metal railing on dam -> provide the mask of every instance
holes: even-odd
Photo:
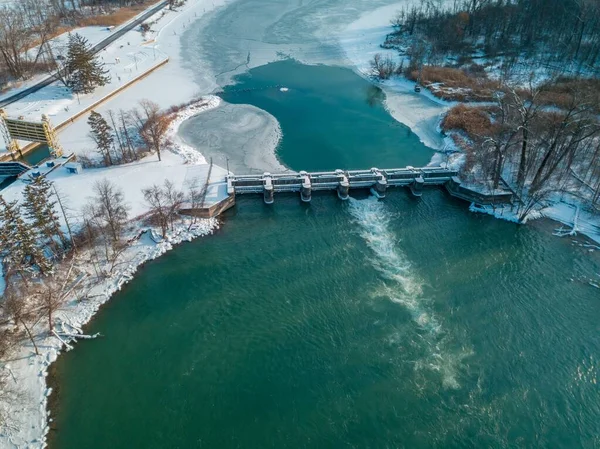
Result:
[[[228,174],[227,179],[227,191],[229,195],[253,193],[263,194],[265,203],[270,204],[274,202],[274,192],[299,192],[302,200],[310,203],[312,191],[331,190],[336,190],[340,199],[344,200],[348,199],[350,189],[367,188],[379,198],[384,198],[388,187],[397,186],[408,186],[414,196],[421,196],[423,187],[427,185],[444,185],[450,181],[458,175],[457,170],[441,167],[432,167],[416,168],[410,167],[395,169],[383,169],[373,168],[369,170],[337,170],[329,172],[306,172],[279,174],[265,173],[261,175],[240,175]]]

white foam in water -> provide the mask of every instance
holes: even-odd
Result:
[[[349,199],[349,211],[360,227],[359,234],[365,241],[376,257],[370,259],[372,264],[381,274],[384,279],[384,284],[378,293],[403,306],[409,311],[413,320],[425,333],[422,339],[429,353],[428,359],[415,362],[415,368],[420,369],[425,367],[441,373],[444,387],[458,389],[459,385],[456,379],[456,375],[459,363],[467,354],[453,356],[443,349],[445,338],[441,326],[428,305],[428,300],[423,296],[422,283],[412,268],[410,263],[406,256],[397,246],[397,238],[390,229],[390,213],[385,208],[385,204],[373,197],[363,200]]]

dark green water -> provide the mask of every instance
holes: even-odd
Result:
[[[52,447],[64,449],[147,448],[511,448],[516,447],[591,448],[600,446],[600,361],[600,292],[585,281],[600,274],[600,259],[569,240],[551,236],[552,223],[519,226],[468,212],[465,204],[453,200],[440,190],[431,189],[418,201],[403,190],[394,190],[381,203],[362,195],[343,203],[333,194],[315,195],[308,207],[295,196],[277,195],[273,206],[265,206],[259,197],[241,198],[234,211],[227,212],[218,235],[187,243],[146,266],[98,314],[86,332],[101,332],[106,337],[79,343],[77,350],[62,355],[56,365],[59,393]],[[344,78],[347,72],[320,67],[282,74],[284,65],[273,64],[240,80],[237,92],[226,90],[227,101],[245,101],[266,109],[281,121],[284,136],[279,151],[283,162],[296,169],[406,165],[418,146],[390,144],[377,153],[386,128],[391,141],[407,134],[404,128],[392,126],[377,102],[372,108],[355,89],[357,81],[348,76],[349,87],[326,98],[302,85],[313,69]],[[280,75],[291,95],[281,100],[278,88],[256,88],[276,81]],[[340,140],[361,142],[348,151],[335,145],[336,134]],[[307,116],[313,103],[318,111],[320,121]],[[325,126],[338,127],[328,134]]]
[[[24,161],[31,165],[35,165],[41,162],[45,159],[49,157],[50,155],[49,147],[46,145],[41,145],[32,151],[26,154],[23,158]]]
[[[79,344],[79,350],[62,355],[57,367],[62,387],[54,448],[168,448],[439,447],[595,447],[600,429],[600,395],[596,381],[598,373],[600,298],[596,289],[568,278],[597,273],[600,265],[583,250],[534,227],[520,227],[469,213],[439,190],[428,191],[419,202],[400,189],[381,202],[366,199],[343,204],[332,195],[316,196],[309,207],[301,207],[297,198],[280,196],[272,209],[255,199],[243,199],[227,217],[220,234],[187,244],[151,263],[100,312],[88,330],[107,337]]]
[[[237,78],[237,84],[225,88],[221,96],[227,102],[237,104],[251,104],[272,114],[279,122],[284,136],[277,150],[278,157],[291,169],[312,171],[336,169],[363,169],[373,167],[403,167],[407,165],[420,166],[426,165],[431,159],[432,151],[424,146],[409,128],[393,119],[383,107],[384,94],[380,89],[365,80],[349,69],[317,65],[311,66],[298,63],[292,60],[285,60],[258,67]],[[290,90],[282,93],[282,87]]]

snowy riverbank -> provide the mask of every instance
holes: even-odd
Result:
[[[47,413],[47,402],[50,392],[46,385],[47,368],[57,357],[66,342],[71,346],[75,335],[81,334],[81,329],[121,286],[132,279],[134,274],[141,265],[158,257],[179,243],[211,234],[218,228],[217,219],[199,220],[188,229],[190,223],[182,222],[163,240],[154,237],[137,222],[132,222],[127,238],[137,237],[119,257],[119,261],[109,276],[99,282],[95,281],[95,270],[82,255],[75,268],[88,278],[80,285],[85,291],[85,299],[72,297],[56,314],[56,330],[60,338],[48,333],[40,323],[36,328],[36,341],[40,354],[36,356],[30,342],[26,341],[9,362],[0,369],[0,375],[4,376],[12,393],[0,405],[2,413],[9,418],[0,429],[0,447],[15,448],[45,448],[47,434],[51,423]],[[134,163],[109,168],[86,170],[81,175],[69,175],[58,170],[49,176],[61,193],[69,197],[70,207],[77,211],[89,199],[95,179],[107,178],[125,192],[125,200],[131,207],[130,216],[135,217],[148,212],[141,193],[141,188],[170,179],[181,189],[189,167],[206,162],[201,154],[186,146],[178,137],[177,131],[184,120],[218,106],[220,101],[216,96],[206,96],[199,101],[179,111],[168,132],[172,151],[164,151],[162,163],[153,155]],[[149,97],[163,108],[186,102],[200,94],[190,74],[184,69],[180,54],[180,34],[190,22],[224,3],[224,1],[190,0],[185,6],[177,11],[168,12],[154,23],[156,48],[167,54],[170,60],[168,64],[96,109],[100,114],[110,110],[127,109],[142,99]],[[84,119],[71,124],[60,136],[63,147],[78,154],[84,154],[94,145],[88,135],[89,127]],[[18,181],[1,193],[7,199],[20,198],[24,184]]]
[[[35,329],[36,341],[40,354],[36,355],[30,341],[25,341],[9,363],[2,367],[0,374],[6,378],[9,386],[17,395],[9,402],[0,402],[1,413],[9,419],[0,431],[0,447],[33,448],[44,447],[49,426],[47,410],[47,399],[50,393],[45,383],[49,365],[54,362],[67,341],[67,350],[81,333],[81,329],[121,286],[130,281],[137,269],[147,261],[155,259],[179,243],[211,234],[218,228],[218,221],[214,219],[199,220],[190,226],[189,220],[182,220],[164,240],[156,237],[153,232],[134,220],[130,224],[130,229],[126,237],[131,243],[111,269],[107,266],[99,269],[112,273],[100,281],[95,275],[97,269],[89,261],[84,253],[77,256],[74,268],[87,279],[77,289],[78,294],[71,297],[55,315],[56,329],[61,338],[48,333],[43,322],[38,324]],[[57,187],[68,194],[74,208],[80,208],[90,195],[94,180],[106,177],[123,190],[127,201],[131,207],[131,216],[140,216],[148,211],[141,195],[141,189],[168,178],[182,191],[187,170],[205,162],[200,154],[178,142],[177,132],[179,125],[185,120],[219,105],[218,97],[209,96],[181,110],[170,126],[167,137],[172,141],[171,150],[178,154],[165,150],[162,163],[155,161],[155,155],[133,164],[117,167],[84,171],[81,175],[71,176],[51,175]],[[20,182],[2,194],[20,194]]]
[[[77,176],[58,175],[54,180],[58,188],[68,194],[75,204],[81,204],[89,197],[94,178],[108,177],[125,190],[134,216],[147,212],[140,194],[141,188],[152,183],[160,183],[166,179],[171,179],[182,185],[189,164],[202,164],[206,162],[204,156],[188,146],[178,135],[179,128],[184,121],[195,115],[218,107],[221,103],[217,97],[205,97],[205,102],[192,105],[182,111],[171,125],[169,132],[175,154],[166,152],[161,163],[157,162],[155,154],[137,163],[117,167],[87,171]],[[163,108],[186,102],[200,94],[208,93],[206,89],[200,91],[181,52],[180,37],[190,23],[224,4],[225,0],[188,0],[187,5],[175,13],[169,13],[155,25],[155,47],[169,56],[170,63],[98,108],[97,112],[104,114],[109,110],[128,109],[142,98],[150,98]],[[42,355],[32,355],[32,348],[27,342],[18,357],[5,368],[4,373],[11,382],[24,390],[18,401],[2,405],[10,417],[10,422],[0,430],[0,447],[43,448],[49,427],[46,408],[49,391],[45,382],[49,366],[57,357],[63,344],[56,336],[48,336],[39,341]],[[132,278],[140,265],[161,255],[178,243],[211,234],[218,226],[217,220],[203,220],[187,231],[187,223],[182,224],[163,241],[157,242],[147,231],[124,252],[118,269],[102,282],[89,288],[82,302],[72,298],[65,308],[56,314],[58,333],[64,335],[81,333],[81,328],[110,297]],[[445,143],[437,129],[440,116],[452,105],[435,100],[426,94],[415,94],[409,81],[396,80],[383,83],[388,111],[399,121],[409,126],[427,146],[440,150]],[[374,53],[383,52],[379,47],[389,29],[389,19],[399,5],[391,5],[366,14],[340,34],[340,43],[347,56],[360,73],[366,74],[368,63]],[[89,128],[84,119],[70,125],[60,137],[64,147],[83,155],[92,145],[88,136]],[[270,145],[261,149],[274,157],[275,148],[279,134],[269,133]],[[79,268],[93,277],[93,268],[83,263]],[[143,229],[136,224],[130,235],[138,235]],[[269,62],[252,55],[252,62]],[[204,78],[213,80],[211,73],[205,73]],[[261,154],[253,154],[251,160],[256,161]],[[275,46],[268,53],[276,55]],[[245,48],[242,61],[247,57]],[[21,195],[15,189],[14,196]]]
[[[444,146],[444,140],[438,128],[442,115],[452,107],[452,103],[442,101],[427,92],[419,93],[414,93],[414,83],[402,78],[397,78],[377,83],[386,93],[385,106],[393,117],[410,128],[426,146],[440,151]],[[387,50],[380,47],[391,28],[390,20],[407,2],[403,2],[379,8],[363,15],[357,20],[349,25],[339,36],[340,45],[357,72],[366,78],[370,78],[370,63],[376,54],[389,55],[397,59],[397,52],[393,50]]]
[[[424,90],[420,93],[414,93],[414,83],[404,78],[397,77],[378,83],[386,95],[386,106],[391,115],[400,122],[410,127],[426,146],[439,150],[454,145],[451,139],[444,138],[440,132],[439,125],[444,114],[458,103],[445,101],[437,98],[428,90]],[[370,63],[376,53],[398,59],[397,51],[380,48],[387,35],[392,29],[390,22],[396,12],[406,5],[405,2],[382,7],[363,15],[349,26],[340,36],[341,45],[356,71],[366,78],[370,78]],[[582,234],[600,243],[600,219],[598,213],[582,209],[579,199],[573,196],[556,194],[549,200],[547,205],[533,212],[529,219],[549,218],[570,228],[555,233],[562,236]],[[517,214],[508,208],[503,209],[477,208],[471,207],[472,212],[486,213],[500,219],[518,222]],[[432,158],[432,163],[439,163],[441,159],[439,152]],[[457,163],[461,164],[462,158],[458,158]]]
[[[89,275],[81,290],[85,290],[85,298],[72,297],[55,315],[55,330],[59,337],[41,330],[35,330],[45,336],[37,336],[36,341],[40,354],[36,355],[30,341],[25,342],[20,350],[11,361],[3,367],[2,375],[6,376],[9,385],[17,395],[11,403],[3,402],[0,405],[8,419],[0,432],[0,447],[23,448],[43,448],[46,444],[47,434],[51,425],[51,417],[47,408],[48,397],[52,391],[46,386],[49,365],[53,363],[64,348],[63,342],[67,343],[66,349],[70,350],[77,339],[76,335],[82,335],[82,327],[91,320],[100,307],[109,300],[114,293],[120,290],[123,285],[133,279],[135,273],[141,265],[162,255],[176,244],[213,233],[218,227],[217,219],[200,220],[188,230],[188,223],[182,223],[162,241],[156,242],[151,231],[143,232],[138,240],[134,241],[119,258],[118,268],[109,277],[94,285],[94,270],[91,265],[83,263],[77,266],[78,270]],[[139,229],[134,235],[143,231]],[[37,326],[42,329],[43,324]]]

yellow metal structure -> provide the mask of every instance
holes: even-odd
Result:
[[[0,132],[7,143],[9,152],[13,153],[19,150],[18,140],[43,143],[48,145],[50,152],[53,157],[60,157],[63,153],[55,131],[46,115],[42,115],[42,122],[32,122],[21,119],[16,119],[8,118],[5,112],[0,109]]]

